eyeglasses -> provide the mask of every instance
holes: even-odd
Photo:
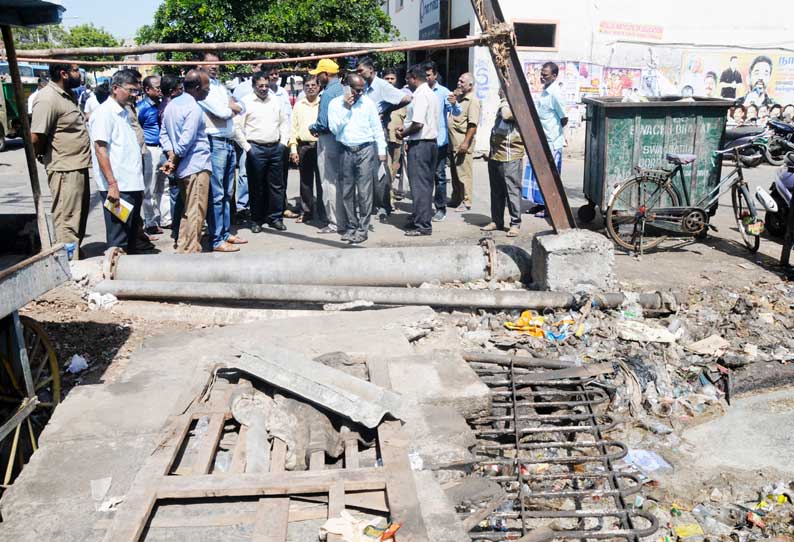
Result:
[[[137,96],[141,94],[143,92],[138,88],[127,88],[121,87],[131,95],[133,96]]]
[[[357,95],[363,94],[364,90],[363,89],[359,89],[351,88],[351,93]]]

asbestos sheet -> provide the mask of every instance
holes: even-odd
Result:
[[[376,428],[387,413],[399,419],[402,398],[399,394],[309,359],[300,354],[283,349],[262,347],[254,351],[244,351],[232,367],[329,410],[369,428]]]

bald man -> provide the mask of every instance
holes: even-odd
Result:
[[[480,103],[473,91],[474,87],[474,79],[470,73],[464,73],[459,77],[456,89],[454,93],[461,110],[460,115],[450,115],[449,125],[450,159],[452,178],[452,193],[450,206],[461,212],[471,209],[472,203],[473,187],[472,166],[473,160],[474,140],[479,122],[481,108]]]

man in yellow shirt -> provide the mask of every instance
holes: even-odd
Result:
[[[320,99],[318,99],[320,88],[317,77],[311,76],[304,81],[303,89],[305,96],[295,104],[292,115],[292,136],[289,143],[291,161],[299,166],[300,176],[300,201],[302,214],[297,218],[297,222],[309,222],[315,217],[319,218],[321,222],[325,220],[322,199],[322,190],[317,158],[317,137],[311,134],[309,127],[316,122],[319,110]],[[316,185],[316,197],[313,191]]]

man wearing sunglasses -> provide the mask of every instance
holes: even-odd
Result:
[[[135,103],[141,93],[139,80],[130,70],[120,70],[113,75],[111,83],[111,96],[90,116],[89,129],[92,145],[94,175],[103,203],[107,200],[115,210],[120,209],[122,199],[133,208],[125,222],[105,207],[103,208],[108,247],[119,247],[131,254],[137,252],[137,233],[141,227],[141,214],[144,186],[140,145],[132,123],[128,106]]]

